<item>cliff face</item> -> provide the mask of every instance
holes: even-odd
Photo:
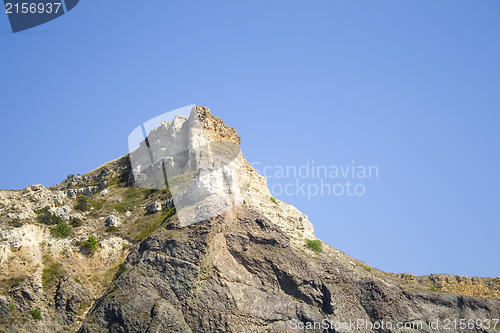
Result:
[[[59,332],[63,331],[98,332],[349,332],[357,331],[400,332],[450,331],[495,332],[493,319],[500,318],[500,279],[456,277],[447,275],[416,276],[381,272],[323,243],[321,253],[306,246],[306,241],[315,239],[312,225],[306,217],[292,206],[278,200],[272,200],[265,180],[250,167],[239,150],[240,139],[235,130],[227,126],[203,107],[196,107],[189,116],[162,123],[135,152],[109,163],[86,175],[69,177],[59,185],[49,189],[36,185],[21,191],[0,191],[0,332]],[[179,218],[178,203],[191,203],[185,197],[198,190],[198,204],[218,193],[222,209],[216,213],[207,205],[205,219],[197,221]],[[167,137],[182,140],[181,149],[163,158],[151,159],[147,148],[162,148]],[[138,181],[152,179],[158,175],[155,170],[178,173],[180,183],[170,177],[167,186],[137,187]],[[406,329],[369,326],[382,321],[393,324],[406,323]],[[460,319],[473,319],[475,324],[464,330],[459,323]],[[142,157],[141,170],[149,170],[142,179],[136,170]]]

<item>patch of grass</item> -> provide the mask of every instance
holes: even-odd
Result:
[[[367,272],[372,272],[372,267],[365,265],[364,268]]]
[[[430,288],[431,292],[432,290],[433,292],[438,290],[436,286],[432,285]]]
[[[306,242],[306,247],[312,250],[317,253],[319,253],[323,252],[321,240],[310,240],[308,239],[304,242]]]
[[[16,305],[12,302],[10,302],[9,305],[9,309],[12,313],[16,308]]]
[[[181,233],[177,230],[166,230],[165,233],[166,237],[170,239],[177,239],[181,238]]]
[[[141,193],[146,193],[150,191],[148,190],[141,189],[135,186],[131,186],[125,191],[123,200],[120,202],[115,204],[113,207],[117,212],[124,213],[127,211],[132,211],[140,204],[141,200]]]
[[[116,203],[113,207],[116,211],[120,213],[124,213],[127,211],[133,211],[136,206],[137,205],[120,202],[118,203]]]
[[[67,223],[60,221],[56,226],[52,227],[51,232],[53,236],[60,238],[64,238],[69,236],[70,234],[71,228]]]
[[[271,196],[270,199],[274,204],[278,205],[277,199],[275,197]]]
[[[42,272],[42,283],[44,287],[45,288],[51,285],[52,282],[58,277],[66,274],[66,272],[63,267],[61,263],[57,262],[52,262],[52,263],[47,266],[49,267],[45,267]]]
[[[83,221],[79,218],[75,217],[71,217],[70,220],[70,225],[73,227],[80,227],[83,223]]]
[[[43,224],[50,225],[55,225],[61,222],[62,222],[61,218],[55,215],[50,211],[50,207],[47,206],[43,208],[36,211],[37,217],[37,221]]]
[[[37,320],[41,320],[42,318],[41,314],[41,310],[38,308],[33,308],[30,312],[33,318]]]
[[[79,195],[81,196],[77,197],[77,203],[75,207],[76,210],[83,211],[88,211],[90,208],[89,201],[87,197],[83,195]]]
[[[85,302],[81,302],[80,305],[80,310],[83,312],[91,306],[90,304]]]
[[[91,252],[95,252],[99,247],[99,245],[97,239],[93,236],[89,236],[87,240],[82,243],[82,246],[87,249]]]
[[[112,176],[107,178],[108,183],[108,187],[109,187],[119,184],[120,180],[119,177],[114,177]]]
[[[156,189],[146,189],[144,192],[144,199],[148,199],[154,196],[155,194],[158,190]]]
[[[147,223],[147,225],[141,228],[137,237],[138,240],[143,240],[146,238],[155,231],[166,224],[171,217],[175,215],[176,212],[174,207],[168,207],[162,214],[160,218]]]
[[[87,202],[90,206],[96,210],[99,210],[103,208],[105,201],[103,200],[91,200]]]

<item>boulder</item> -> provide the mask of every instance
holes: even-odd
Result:
[[[162,210],[162,206],[160,202],[156,201],[148,205],[147,206],[146,208],[148,213],[150,213],[150,214],[158,212]]]
[[[23,240],[21,236],[16,236],[9,240],[10,246],[11,251],[14,252],[18,251],[22,246],[23,244]]]
[[[118,227],[121,223],[119,218],[113,215],[109,215],[106,219],[106,226],[109,227]]]

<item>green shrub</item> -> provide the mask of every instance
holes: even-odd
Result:
[[[61,263],[55,262],[54,262],[49,265],[43,269],[42,274],[42,283],[44,287],[46,287],[50,285],[56,278],[65,274],[66,274],[66,272],[63,267]]]
[[[10,302],[9,305],[9,309],[12,313],[16,308],[16,305],[12,302]]]
[[[372,267],[365,265],[364,268],[367,272],[372,272]]]
[[[33,308],[30,313],[31,313],[32,317],[37,320],[41,320],[42,319],[41,314],[41,310],[38,308]]]
[[[323,252],[321,240],[308,240],[310,239],[306,240],[306,247],[310,249],[317,253],[319,253]]]
[[[95,252],[99,247],[99,245],[96,238],[93,236],[89,236],[87,240],[82,243],[82,245],[85,249],[86,248],[92,252]]]
[[[432,285],[430,288],[431,291],[437,291],[438,290],[436,286]]]
[[[60,221],[56,226],[52,227],[51,231],[53,235],[54,236],[60,238],[68,237],[70,234],[70,227],[67,223]]]
[[[271,196],[270,199],[274,204],[278,204],[277,199],[275,197]]]
[[[90,208],[90,206],[88,202],[88,198],[86,196],[82,195],[80,195],[77,199],[77,204],[75,207],[75,209],[82,211],[88,211]]]
[[[37,219],[40,223],[48,225],[55,225],[62,221],[61,218],[55,215],[50,211],[50,207],[47,206],[43,208],[36,211],[37,217]]]
[[[70,217],[70,225],[73,227],[80,227],[82,224],[83,223],[81,219],[76,217],[72,217],[71,219]]]

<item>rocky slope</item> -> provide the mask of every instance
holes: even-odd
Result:
[[[0,191],[0,332],[304,332],[352,332],[356,331],[397,332],[498,332],[492,320],[500,317],[500,278],[475,278],[440,275],[416,277],[408,273],[398,274],[381,272],[323,243],[321,251],[314,251],[305,244],[315,238],[312,225],[307,217],[288,204],[271,198],[265,179],[256,173],[238,150],[232,152],[235,169],[219,168],[195,186],[220,186],[219,180],[232,176],[242,198],[221,213],[194,224],[183,223],[175,209],[181,195],[167,187],[152,189],[137,187],[130,156],[124,156],[82,176],[71,175],[59,185],[49,189],[37,184],[20,191]],[[202,131],[181,132],[187,118],[165,123],[155,133],[173,133],[175,137],[185,137],[189,144],[206,140],[202,145],[220,150],[228,143],[239,146],[240,139],[235,130],[227,126],[202,106],[195,109]],[[369,327],[368,323],[406,323],[407,328]],[[207,158],[206,154],[194,154],[189,165],[203,165]],[[474,319],[474,325],[462,329],[460,319]],[[224,178],[218,176],[218,170],[223,170]],[[440,328],[432,327],[439,320]]]

